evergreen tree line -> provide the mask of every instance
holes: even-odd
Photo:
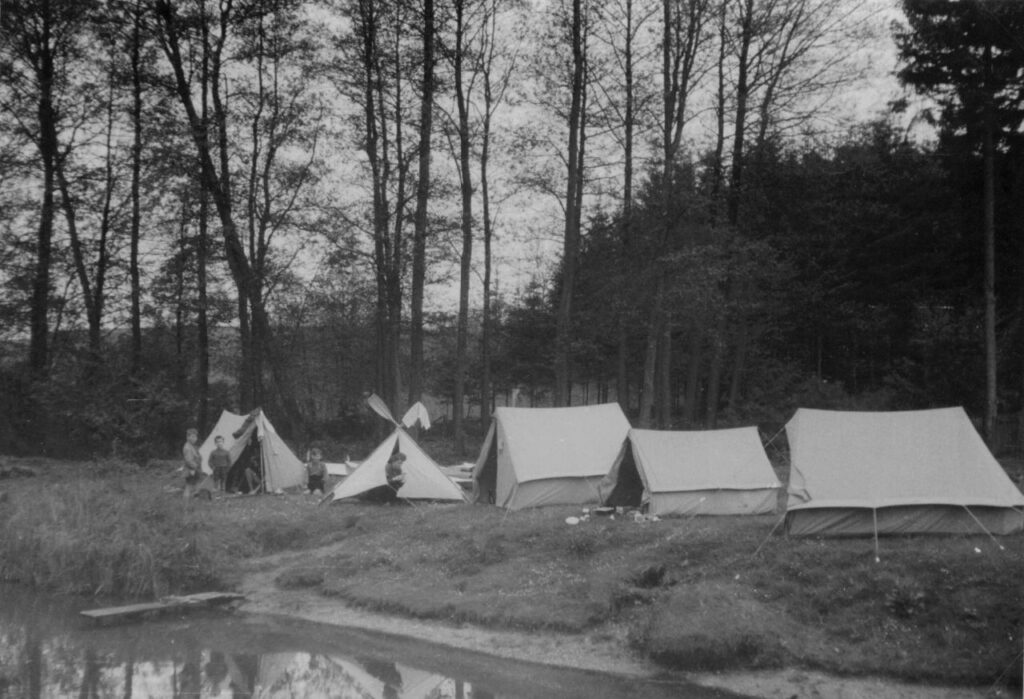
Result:
[[[568,405],[617,399],[639,426],[689,427],[782,422],[797,405],[889,409],[962,404],[991,431],[998,412],[1018,412],[1023,391],[1021,245],[1024,191],[1021,139],[1024,9],[1013,1],[905,2],[906,22],[890,30],[902,58],[901,79],[933,100],[924,141],[906,128],[912,103],[893,103],[893,113],[835,131],[830,97],[856,84],[855,49],[869,38],[867,21],[841,0],[558,0],[535,6],[507,0],[7,0],[0,15],[0,316],[2,323],[0,450],[70,454],[169,450],[188,424],[208,429],[222,406],[244,412],[261,405],[294,441],[365,434],[370,424],[361,399],[376,391],[397,411],[428,393],[446,404],[458,452],[497,403]],[[458,298],[454,311],[437,301],[454,288]],[[533,280],[503,292],[501,278]]]

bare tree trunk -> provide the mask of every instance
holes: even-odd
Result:
[[[571,47],[573,59],[573,72],[571,82],[571,103],[568,119],[569,137],[567,157],[567,171],[561,289],[557,312],[554,373],[555,377],[555,404],[559,406],[569,405],[570,398],[570,367],[572,302],[578,261],[581,218],[580,206],[583,181],[582,163],[586,81],[586,53],[584,37],[584,20],[582,12],[582,0],[572,0]]]
[[[419,138],[419,159],[412,263],[411,314],[410,342],[411,350],[411,364],[409,382],[409,404],[421,399],[424,386],[424,353],[423,302],[426,267],[427,212],[430,190],[430,167],[432,124],[435,84],[434,34],[435,30],[434,0],[423,0],[423,70]],[[461,405],[456,408],[461,411]]]
[[[997,374],[996,299],[995,288],[995,182],[994,169],[995,151],[994,144],[995,116],[994,99],[989,79],[992,63],[992,50],[990,45],[986,45],[984,50],[985,82],[984,167],[984,217],[985,265],[984,270],[986,386],[985,435],[990,442],[994,439],[996,419],[998,415]]]
[[[673,354],[672,342],[673,322],[670,314],[666,314],[661,331],[661,339],[659,345],[659,371],[657,409],[659,427],[665,429],[671,427],[672,419],[672,358]]]
[[[717,424],[719,401],[720,397],[722,369],[724,364],[727,345],[725,341],[726,323],[726,317],[724,313],[719,316],[715,333],[713,337],[713,349],[708,378],[706,423],[707,429],[714,429]]]
[[[132,146],[130,242],[129,257],[131,345],[131,372],[134,377],[140,373],[142,361],[141,288],[141,278],[139,261],[141,221],[141,196],[142,114],[141,36],[142,12],[141,0],[136,0],[133,18],[132,41],[130,51],[132,90],[132,101],[131,116],[133,137]]]
[[[632,253],[633,203],[633,154],[635,122],[634,50],[633,41],[633,0],[626,0],[626,43],[624,48],[625,108],[624,122],[625,132],[624,144],[623,201],[622,254],[624,259],[629,259]],[[619,307],[619,315],[617,325],[616,393],[617,401],[623,411],[628,413],[630,405],[628,375],[628,340],[627,315],[629,309],[627,303],[622,302]]]
[[[209,383],[210,361],[209,336],[207,308],[207,272],[209,208],[209,198],[201,180],[197,182],[199,191],[199,210],[198,235],[196,243],[197,265],[197,292],[198,296],[197,321],[197,342],[198,366],[197,387],[198,391],[197,410],[197,423],[201,433],[205,433],[209,423]],[[204,50],[202,58],[200,81],[201,86],[200,117],[202,128],[201,138],[208,143],[209,111],[207,97],[209,86],[209,54],[207,37],[204,29]],[[197,165],[202,166],[201,161]]]
[[[700,385],[700,371],[703,359],[702,355],[703,339],[703,334],[698,323],[694,323],[690,335],[689,360],[682,421],[685,426],[691,426],[695,424]]]
[[[732,156],[731,175],[727,206],[727,217],[730,224],[735,225],[738,220],[739,202],[742,185],[745,129],[749,92],[749,52],[753,36],[752,24],[753,20],[754,0],[744,0],[744,12],[741,22],[737,85],[736,90],[736,107],[734,137]]]
[[[656,369],[658,340],[663,319],[662,304],[663,304],[664,274],[659,274],[657,284],[648,318],[646,346],[638,420],[638,426],[642,428],[650,428],[653,423],[653,410],[655,402]]]
[[[747,355],[752,333],[747,323],[740,323],[737,332],[737,338],[727,406],[728,404],[729,411],[734,413],[738,409]]]
[[[470,143],[468,101],[463,83],[464,33],[465,0],[455,0],[456,25],[455,68],[454,76],[458,114],[460,179],[462,208],[461,212],[462,246],[460,265],[460,285],[456,351],[456,370],[453,405],[454,411],[453,423],[457,454],[462,457],[467,449],[463,423],[463,409],[467,361],[469,288],[472,258],[473,237],[472,222],[472,197],[473,191],[470,168]]]

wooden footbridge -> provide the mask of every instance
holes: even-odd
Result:
[[[81,615],[99,623],[115,623],[133,621],[161,614],[212,608],[240,601],[245,597],[240,594],[228,592],[204,592],[182,596],[168,596],[156,601],[122,606],[80,611]]]

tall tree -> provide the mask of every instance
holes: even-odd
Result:
[[[467,448],[463,423],[468,341],[469,292],[473,245],[473,216],[472,209],[473,187],[471,174],[470,105],[471,94],[465,83],[465,63],[468,50],[467,31],[467,0],[454,0],[455,26],[453,53],[455,94],[457,113],[458,157],[461,203],[460,223],[462,235],[462,243],[460,255],[459,302],[456,335],[456,360],[453,397],[453,422],[457,453],[462,456]]]
[[[1024,119],[1024,92],[1021,88],[1021,74],[1024,68],[1024,4],[1002,0],[969,0],[962,2],[947,0],[905,0],[904,7],[909,27],[897,32],[896,37],[904,67],[898,72],[901,80],[939,99],[946,128],[964,131],[980,148],[983,165],[983,205],[984,257],[983,290],[985,313],[984,333],[986,377],[985,434],[992,439],[998,408],[998,359],[996,329],[997,304],[995,271],[996,203],[995,173],[997,153],[1005,150],[1008,137],[1018,132]]]
[[[40,200],[31,306],[29,366],[36,375],[46,375],[48,366],[49,304],[58,170],[61,157],[59,138],[63,116],[61,100],[69,87],[72,68],[82,54],[81,40],[92,3],[73,0],[12,0],[4,3],[0,17],[0,76],[7,86],[6,98],[0,108],[18,124],[18,130],[34,144],[39,154],[40,178]]]
[[[420,400],[424,385],[424,327],[423,307],[426,270],[426,244],[428,233],[428,204],[430,199],[431,181],[430,169],[435,85],[435,45],[436,22],[434,0],[423,0],[422,25],[422,71],[418,155],[418,167],[412,260],[411,317],[410,341],[411,345],[411,362],[409,388],[409,404]],[[457,405],[456,409],[461,411],[462,405]]]
[[[222,4],[216,16],[208,16],[202,2],[194,19],[203,23],[212,22],[210,61],[210,99],[216,131],[216,151],[207,136],[207,131],[190,82],[183,48],[187,38],[183,33],[187,28],[179,13],[178,3],[170,0],[158,0],[154,7],[158,22],[160,43],[173,75],[173,89],[185,113],[199,161],[203,186],[213,201],[221,226],[221,233],[230,271],[237,287],[249,305],[253,324],[253,331],[260,340],[260,350],[267,354],[275,379],[275,385],[287,418],[294,425],[301,425],[301,415],[291,382],[288,377],[288,368],[275,343],[270,319],[261,293],[260,282],[240,237],[233,206],[232,191],[232,174],[229,161],[227,129],[228,118],[223,93],[222,72],[227,58],[225,51],[235,20],[231,3]]]
[[[680,152],[684,128],[692,117],[691,97],[705,69],[702,63],[702,49],[709,37],[705,29],[709,16],[707,0],[662,0],[662,76],[663,95],[660,125],[661,169],[660,175],[662,220],[656,224],[654,252],[655,260],[655,288],[647,320],[646,346],[639,418],[639,425],[651,425],[658,392],[656,379],[659,373],[662,386],[670,380],[672,319],[667,311],[666,298],[669,271],[665,266],[664,257],[673,245],[672,234],[678,232],[677,181],[683,165]],[[670,407],[662,398],[657,420],[665,427],[669,421]],[[660,394],[663,398],[667,393],[663,388]]]
[[[480,68],[483,79],[483,114],[480,138],[480,159],[479,163],[483,235],[483,260],[484,268],[482,293],[481,368],[480,392],[481,418],[485,421],[489,420],[493,403],[492,378],[492,340],[494,321],[492,290],[494,219],[492,208],[490,165],[494,118],[502,104],[519,60],[520,40],[516,39],[507,52],[503,52],[504,68],[499,67],[498,59],[500,40],[499,8],[500,0],[488,0],[480,34]]]
[[[410,49],[404,39],[407,9],[403,3],[381,3],[370,0],[352,0],[341,7],[342,13],[351,22],[352,32],[338,37],[339,59],[334,70],[337,89],[359,108],[353,119],[358,148],[366,154],[362,166],[370,192],[367,230],[373,245],[372,257],[377,297],[375,314],[377,343],[375,388],[395,411],[403,401],[400,356],[404,271],[407,259],[406,231],[411,159],[406,145],[409,119],[405,56]]]
[[[568,145],[566,154],[565,217],[563,237],[559,298],[556,328],[554,376],[555,380],[555,405],[569,406],[571,398],[571,361],[572,299],[580,245],[587,124],[587,49],[588,23],[583,0],[571,0],[571,11],[567,19],[568,42],[572,58],[569,77],[570,105],[567,117]]]

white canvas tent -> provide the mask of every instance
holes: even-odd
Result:
[[[407,457],[401,468],[406,479],[397,492],[399,498],[407,500],[450,500],[464,502],[466,498],[462,489],[442,471],[438,465],[416,442],[406,431],[403,425],[410,427],[418,421],[426,430],[430,424],[425,408],[419,402],[409,408],[401,424],[396,421],[383,401],[375,395],[371,395],[367,402],[373,410],[393,424],[394,430],[346,479],[336,485],[329,497],[332,502],[357,496],[387,484],[386,465],[392,454],[399,450]]]
[[[629,423],[617,403],[557,408],[497,408],[473,472],[474,499],[478,502],[495,504],[513,510],[547,505],[598,503],[600,498],[598,487],[619,459],[626,445]]]
[[[305,464],[291,451],[278,434],[261,409],[256,409],[246,417],[224,410],[215,426],[200,448],[204,472],[211,473],[208,462],[209,456],[215,447],[214,441],[217,435],[225,438],[225,448],[231,452],[232,465],[236,462],[254,434],[258,442],[263,472],[262,477],[266,491],[270,492],[304,484],[306,480]]]
[[[932,533],[978,534],[982,533],[1009,534],[1024,528],[1024,497],[986,447],[962,407],[940,409],[893,412],[851,412],[799,409],[786,426],[791,464],[786,520],[789,534],[841,536]]]
[[[385,468],[390,457],[395,451],[400,451],[407,457],[402,467],[405,478],[405,482],[398,491],[398,498],[409,500],[441,500],[464,501],[465,497],[461,488],[453,482],[402,427],[396,426],[393,432],[343,481],[337,484],[330,495],[332,502],[357,496],[387,483]]]
[[[692,431],[629,430],[629,448],[602,484],[601,490],[605,505],[624,506],[643,506],[649,514],[661,516],[682,515],[737,515],[770,513],[776,509],[781,486],[764,451],[757,428],[752,426],[729,429]]]

